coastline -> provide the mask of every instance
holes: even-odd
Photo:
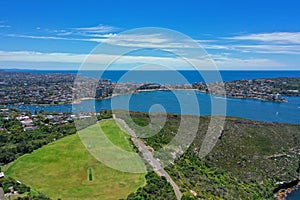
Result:
[[[276,194],[276,199],[279,200],[286,200],[287,196],[291,193],[295,191],[300,189],[300,177],[295,181],[298,181],[297,184],[289,188],[284,189],[280,189]]]
[[[83,97],[85,98],[80,98],[73,101],[69,103],[63,104],[61,105],[75,104],[80,104],[82,101],[87,100],[91,100],[96,98],[88,97]]]
[[[239,99],[247,99],[258,100],[264,102],[270,102],[281,103],[285,103],[289,101],[287,99],[275,100],[266,99],[258,97],[251,97],[235,96],[222,95],[214,94],[210,93],[203,90],[198,90],[199,92],[209,94],[213,96],[226,98]]]
[[[267,102],[284,103],[289,102],[285,99],[280,101],[274,100],[269,100],[261,98],[251,97],[230,96],[224,95],[226,96],[208,93],[205,91],[200,90],[192,88],[190,89],[175,88],[173,89],[153,89],[139,90],[132,93],[131,92],[120,94],[112,94],[111,96],[107,96],[102,98],[98,98],[90,97],[79,98],[73,101],[69,102],[62,103],[56,104],[31,104],[29,105],[44,106],[63,105],[79,104],[83,101],[88,100],[100,100],[109,99],[118,96],[122,95],[135,94],[143,92],[165,91],[199,91],[197,92],[208,94],[217,97],[229,98],[236,99],[247,99],[258,100],[263,102]],[[1,106],[5,107],[13,105],[14,106],[22,106],[27,104],[9,104],[7,105],[0,105]]]

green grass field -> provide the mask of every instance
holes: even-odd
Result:
[[[47,145],[39,149],[28,155],[23,156],[10,165],[5,174],[14,178],[29,186],[34,190],[41,192],[54,199],[99,199],[103,200],[108,199],[117,199],[124,198],[130,193],[134,191],[139,187],[145,184],[145,174],[132,174],[118,171],[110,168],[95,159],[86,149],[79,138],[78,134],[74,134]],[[114,121],[104,121],[100,123],[102,129],[104,130],[106,137],[110,139],[112,143],[127,151],[133,151],[128,140],[129,136],[120,130]],[[98,123],[81,131],[81,133],[92,133],[96,135],[105,136],[97,127]],[[89,170],[92,174],[92,181],[89,180]]]

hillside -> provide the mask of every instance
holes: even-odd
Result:
[[[11,165],[6,172],[6,175],[21,181],[33,189],[43,193],[53,199],[104,199],[118,199],[126,197],[129,193],[134,191],[139,187],[145,184],[145,174],[131,174],[122,172],[112,169],[101,163],[91,156],[81,142],[78,134],[74,134],[47,145],[29,154],[22,156]],[[109,136],[115,143],[122,143],[121,147],[130,151],[133,150],[123,133],[117,129],[121,137]],[[116,129],[117,127],[113,121],[106,121],[101,123],[102,128]],[[82,131],[90,131],[93,126],[99,126],[97,124]],[[107,133],[113,133],[108,131]]]
[[[181,157],[175,161],[174,165],[169,165],[166,169],[175,181],[180,186],[185,198],[190,199],[274,199],[273,193],[277,186],[276,182],[294,180],[299,176],[300,130],[300,126],[284,124],[259,122],[236,118],[227,118],[224,130],[215,147],[207,156],[201,159],[197,156],[207,129],[209,117],[201,117],[201,120],[197,136],[187,152]],[[157,150],[164,146],[174,137],[173,133],[178,129],[180,118],[178,115],[169,115],[167,122],[163,129],[157,135],[144,139],[147,144]],[[147,114],[139,113],[131,113],[134,122],[143,126],[149,124],[149,119]],[[130,120],[126,121],[130,124]]]
[[[238,118],[227,117],[225,127],[214,148],[206,157],[200,159],[198,153],[203,141],[209,122],[210,117],[201,117],[197,136],[187,151],[171,165],[167,166],[166,170],[179,187],[183,194],[183,199],[273,199],[279,182],[295,180],[299,176],[300,126],[287,124],[257,122]],[[158,177],[155,173],[149,172],[146,176],[142,175],[123,173],[109,168],[94,159],[86,150],[81,143],[77,134],[68,136],[20,158],[9,168],[6,174],[20,180],[30,187],[48,195],[54,199],[63,197],[92,199],[100,196],[104,199],[115,199],[124,198],[128,195],[128,199],[165,199],[174,196],[171,188],[164,178]],[[158,150],[168,144],[178,129],[181,116],[169,114],[165,126],[155,135],[143,139],[146,144],[154,149]],[[104,121],[100,123],[105,133],[112,143],[127,151],[134,151],[127,135],[119,130],[112,121]],[[131,112],[132,121],[144,128],[150,122],[148,114],[135,112]],[[141,135],[152,135],[151,132],[143,131],[143,128],[134,126],[131,120],[125,119],[129,126]],[[81,131],[93,132],[96,124]],[[92,171],[93,181],[88,181],[90,168]]]

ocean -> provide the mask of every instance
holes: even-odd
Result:
[[[117,82],[155,82],[164,84],[165,83],[183,83],[190,82],[188,83],[201,82],[209,82],[209,80],[204,80],[204,78],[216,75],[216,71],[200,71],[200,75],[198,71],[185,70],[171,71],[160,71],[154,70],[150,71],[132,71],[122,70],[98,71],[89,70],[91,71],[65,70],[31,70],[9,69],[5,69],[5,71],[12,72],[24,72],[41,74],[54,73],[77,74],[88,77],[96,78],[100,78],[99,76],[101,73],[101,78],[109,79],[110,81]],[[231,70],[233,71],[224,70],[219,72],[223,81],[228,81],[248,79],[267,78],[290,77],[300,77],[300,71],[262,71],[264,70],[256,71],[247,71],[245,70],[241,71]]]

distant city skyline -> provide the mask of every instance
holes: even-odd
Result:
[[[117,1],[98,1],[94,0],[86,1],[40,1],[34,0],[24,1],[8,0],[0,2],[0,69],[16,68],[21,69],[54,70],[77,70],[86,57],[97,45],[107,42],[109,38],[128,30],[143,27],[160,27],[174,30],[185,34],[193,39],[207,51],[220,70],[300,70],[300,2],[295,0],[281,1],[260,1],[256,0],[246,1],[156,1]],[[173,41],[161,34],[146,34],[132,34],[113,44],[125,49],[131,45],[141,48],[150,46],[161,49],[175,48],[179,51],[187,49],[179,41]],[[161,53],[150,52],[143,54],[135,54],[127,55],[119,64],[117,68],[127,70],[136,62],[141,63],[145,60],[172,65],[176,69],[188,69],[177,59]],[[114,56],[114,52],[104,52],[97,58],[106,59]],[[101,69],[101,62],[92,69]],[[175,47],[171,46],[176,42],[180,45]]]

